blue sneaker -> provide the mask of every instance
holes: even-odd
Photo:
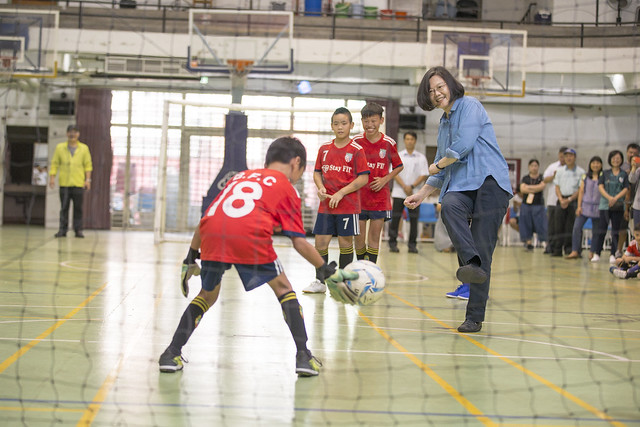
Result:
[[[465,288],[465,290],[459,293],[457,297],[458,299],[463,300],[468,300],[469,298],[470,291],[469,286],[469,284],[463,284],[463,285]]]
[[[469,289],[469,285],[464,283],[457,287],[455,291],[446,293],[446,297],[449,298],[460,298],[461,293],[462,294],[466,294],[468,296],[467,297],[463,299],[468,299]]]

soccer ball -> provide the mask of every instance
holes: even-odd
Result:
[[[374,263],[366,260],[358,260],[351,263],[344,268],[345,271],[353,271],[358,272],[360,278],[353,280],[345,280],[344,282],[354,293],[358,295],[357,302],[360,305],[369,305],[374,303],[381,298],[385,287],[385,278],[382,269]]]

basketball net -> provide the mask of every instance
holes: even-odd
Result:
[[[15,70],[15,65],[17,58],[12,56],[0,56],[0,79],[5,80],[9,80],[12,76]]]
[[[230,59],[226,61],[229,69],[231,78],[231,87],[232,103],[241,104],[242,95],[243,95],[246,84],[247,76],[251,71],[253,67],[254,61],[250,60],[244,60]]]
[[[471,75],[464,78],[466,84],[464,89],[467,89],[468,94],[476,97],[481,100],[486,98],[486,89],[485,85],[490,78],[486,76],[477,76]]]

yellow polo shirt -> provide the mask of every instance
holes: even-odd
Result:
[[[89,149],[87,145],[80,142],[79,141],[73,157],[68,147],[68,141],[57,144],[51,163],[50,175],[55,176],[59,172],[59,187],[84,187],[85,179],[85,173],[92,170],[92,161]]]

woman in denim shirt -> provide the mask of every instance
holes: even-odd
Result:
[[[599,156],[595,156],[590,159],[587,173],[581,181],[578,196],[578,206],[576,210],[576,217],[572,233],[572,252],[564,257],[568,259],[577,259],[581,257],[583,226],[590,218],[592,222],[592,241],[589,259],[592,259],[594,254],[593,250],[595,241],[593,237],[598,229],[599,217],[599,210],[598,208],[601,196],[599,192],[598,185],[599,178],[602,173],[602,160]]]
[[[492,124],[482,104],[475,98],[464,96],[464,87],[443,67],[434,67],[427,71],[421,82],[417,96],[418,105],[427,112],[439,108],[444,111],[439,124],[436,156],[429,169],[430,175],[426,183],[417,193],[406,198],[404,204],[412,210],[437,189],[441,189],[442,219],[458,255],[459,265],[456,275],[461,282],[471,284],[465,320],[457,330],[461,332],[480,332],[484,318],[489,289],[492,257],[497,241],[498,231],[505,216],[512,193],[507,164],[498,145]]]

